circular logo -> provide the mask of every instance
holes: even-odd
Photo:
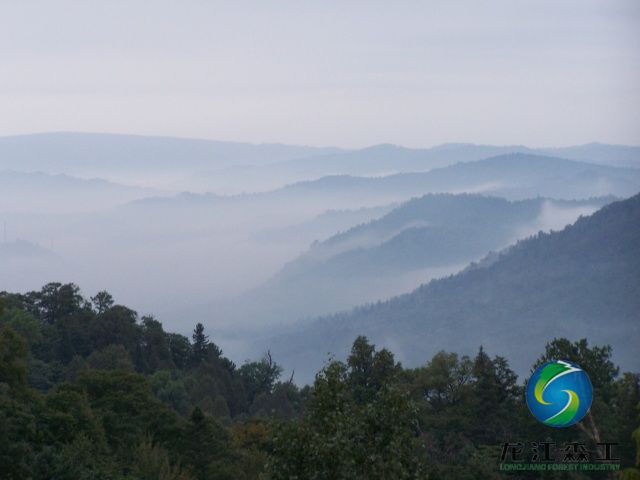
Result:
[[[592,402],[593,388],[587,373],[577,365],[567,361],[556,360],[545,363],[537,368],[529,380],[526,389],[526,401],[529,408],[534,417],[546,425],[554,427],[568,427],[580,421],[588,412]]]

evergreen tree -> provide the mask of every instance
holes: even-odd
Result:
[[[212,419],[204,414],[200,408],[195,407],[189,418],[189,423],[184,433],[184,440],[182,446],[183,456],[187,459],[195,478],[199,480],[209,480],[230,478],[228,468],[231,458],[229,448],[230,444],[228,436],[225,430]]]
[[[204,327],[201,323],[197,323],[192,336],[193,341],[192,346],[192,356],[194,364],[198,364],[207,357],[208,346],[210,342],[209,343],[209,338],[204,332]]]
[[[347,364],[349,368],[348,381],[354,393],[356,400],[360,402],[365,402],[371,399],[401,368],[395,363],[393,354],[385,349],[376,352],[375,345],[370,344],[365,336],[358,336],[353,344],[350,355],[347,360]]]

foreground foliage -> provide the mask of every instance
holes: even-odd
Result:
[[[576,426],[551,432],[530,416],[523,401],[523,388],[505,358],[489,356],[481,347],[474,358],[441,351],[419,368],[404,369],[387,349],[378,350],[363,337],[356,338],[346,362],[330,361],[309,386],[302,388],[280,378],[282,370],[267,351],[261,360],[236,367],[208,337],[199,323],[190,338],[164,331],[160,322],[150,316],[139,318],[133,310],[117,304],[106,291],[85,300],[76,285],[48,284],[40,291],[23,295],[0,293],[0,479],[151,479],[174,480],[225,479],[336,479],[501,478],[496,468],[501,442],[541,440],[552,435],[556,442],[581,441],[593,449],[599,438],[621,443],[616,450],[628,479],[637,477],[640,390],[638,374],[620,373],[611,360],[612,349],[559,339],[550,342],[539,359],[562,358],[581,364],[590,374],[595,394],[591,417]]]

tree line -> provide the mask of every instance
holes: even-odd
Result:
[[[502,442],[553,438],[557,442],[580,441],[592,449],[600,438],[617,442],[616,451],[627,479],[639,478],[637,453],[640,440],[640,375],[618,372],[609,346],[590,346],[586,340],[555,339],[547,344],[538,362],[559,357],[580,364],[589,374],[596,393],[589,418],[573,427],[551,431],[528,414],[522,385],[504,357],[489,355],[481,346],[474,357],[441,351],[417,368],[404,368],[387,348],[378,349],[364,337],[356,337],[346,361],[330,360],[317,375],[313,384],[299,388],[267,351],[260,360],[235,365],[208,336],[202,324],[196,324],[191,338],[164,330],[161,323],[151,316],[138,317],[137,312],[116,303],[111,295],[103,291],[86,300],[74,284],[49,283],[40,290],[22,294],[0,293],[0,479],[150,479],[175,480],[236,479],[502,479],[497,467]],[[548,473],[548,478],[590,478],[588,473]],[[510,478],[539,478],[539,472],[508,474]]]

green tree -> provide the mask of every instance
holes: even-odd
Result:
[[[39,320],[30,313],[18,307],[5,308],[0,315],[0,326],[7,325],[11,327],[14,331],[22,336],[27,342],[30,349],[36,346],[43,340],[43,334],[41,325]]]
[[[635,467],[626,468],[622,473],[621,480],[640,480],[640,426],[633,432],[632,436],[635,443],[636,453],[635,463]],[[638,405],[639,410],[640,409],[640,405]]]
[[[0,471],[5,478],[19,480],[30,476],[34,445],[37,439],[36,418],[31,408],[34,398],[26,387],[27,369],[27,349],[25,340],[6,325],[0,329]]]
[[[182,335],[173,333],[169,333],[166,337],[172,360],[177,369],[185,369],[189,364],[192,353],[192,348],[188,338]]]
[[[92,345],[94,349],[101,349],[113,344],[120,344],[132,355],[136,353],[139,342],[139,329],[136,324],[137,316],[136,312],[124,306],[116,305],[96,316],[94,321],[90,322],[90,336]]]
[[[189,398],[183,380],[179,378],[177,372],[165,370],[161,370],[152,374],[150,378],[150,382],[152,390],[156,397],[164,403],[185,416],[189,407]]]
[[[204,332],[204,327],[201,323],[197,323],[192,336],[193,341],[192,346],[192,356],[194,364],[197,365],[207,357],[207,354],[209,342],[209,338]]]
[[[30,478],[34,459],[34,451],[37,446],[38,437],[37,432],[37,419],[31,408],[32,399],[23,395],[18,395],[5,384],[0,382],[0,476],[5,479],[12,480],[19,480]]]
[[[100,350],[97,350],[91,353],[86,360],[86,364],[89,368],[99,370],[119,370],[132,372],[134,369],[133,363],[128,351],[121,345],[112,344]]]
[[[495,444],[504,438],[508,438],[513,429],[514,424],[512,420],[516,402],[516,396],[519,391],[516,386],[517,377],[508,367],[506,360],[500,357],[491,359],[481,346],[474,361],[472,373],[474,381],[473,386],[471,413],[473,427],[471,433],[476,442],[483,444]]]
[[[282,424],[277,428],[273,437],[272,454],[267,467],[270,477],[274,479],[308,478],[323,479],[397,479],[426,478],[418,454],[418,426],[416,409],[409,397],[397,384],[393,375],[384,376],[373,394],[369,381],[365,381],[366,389],[357,391],[368,393],[362,398],[357,398],[352,386],[361,387],[368,376],[363,374],[362,363],[354,359],[354,371],[341,362],[331,362],[316,378],[308,409],[302,419]],[[374,353],[360,338],[354,350],[363,354],[362,359],[367,363]]]
[[[27,346],[23,337],[19,335],[12,329],[6,325],[0,329],[0,383],[4,383],[13,389],[22,389],[26,386],[27,370]]]
[[[280,376],[282,372],[282,367],[273,361],[271,354],[268,350],[260,362],[248,362],[241,366],[238,372],[245,389],[249,405],[251,405],[258,396],[262,394],[270,394],[277,380]]]
[[[73,283],[63,284],[54,282],[46,285],[42,288],[40,292],[30,292],[27,296],[27,301],[32,307],[39,317],[46,323],[53,324],[62,317],[69,315],[82,309],[85,307],[85,302],[80,293],[79,287]]]
[[[400,365],[395,363],[393,355],[388,350],[384,349],[376,352],[375,345],[369,343],[366,337],[360,335],[354,342],[349,356],[347,362],[349,369],[348,382],[354,393],[355,399],[359,402],[367,402],[394,376],[398,374],[400,370]]]
[[[606,432],[607,438],[614,435],[621,440],[618,450],[623,467],[630,467],[640,462],[640,444],[634,445],[634,437],[640,442],[640,374],[635,374],[626,372],[614,384],[615,393],[612,401],[610,405],[612,409],[611,425],[609,425],[610,430]]]
[[[614,382],[619,372],[619,368],[615,366],[611,359],[613,349],[608,345],[590,347],[586,339],[572,342],[565,338],[559,338],[552,341],[546,345],[544,353],[534,366],[534,368],[549,360],[567,360],[577,364],[587,372],[593,386],[594,396],[592,406],[584,420],[575,425],[585,434],[587,438],[595,444],[601,442],[601,429],[611,423],[612,414],[611,403],[615,395]]]
[[[190,480],[193,478],[181,468],[181,466],[172,461],[166,449],[153,442],[153,438],[147,437],[139,444],[136,450],[136,461],[134,465],[135,477],[140,480]]]
[[[96,313],[101,314],[105,312],[114,305],[114,300],[111,294],[106,291],[99,291],[95,296],[91,297],[91,301],[94,306]]]
[[[262,393],[255,398],[249,410],[250,414],[255,417],[267,418],[290,419],[299,416],[303,408],[303,398],[297,386],[291,381],[279,382],[274,385],[271,393]]]
[[[192,412],[189,418],[189,422],[184,433],[182,448],[183,457],[191,469],[195,478],[202,480],[233,479],[233,454],[230,448],[230,439],[227,432],[211,418],[206,416],[197,406]]]
[[[144,316],[141,320],[140,351],[140,361],[139,370],[146,372],[152,372],[163,369],[171,369],[175,368],[172,357],[172,353],[169,347],[169,342],[160,322],[151,316]]]
[[[612,349],[610,345],[590,347],[586,338],[573,342],[565,338],[557,338],[546,344],[544,354],[539,358],[533,368],[534,369],[546,361],[555,360],[567,360],[577,364],[587,372],[594,387],[596,389],[610,385],[619,373],[619,368],[615,365],[611,359],[612,355]]]
[[[438,413],[456,406],[468,399],[470,391],[470,384],[472,380],[472,374],[473,364],[467,356],[459,357],[456,353],[438,352],[424,367],[416,370],[413,375],[415,379],[412,388],[417,394],[416,398],[426,402],[430,412]]]
[[[117,370],[113,371],[92,370],[80,374],[74,387],[85,395],[94,414],[100,418],[108,445],[117,454],[131,462],[131,456],[143,436],[149,433],[158,442],[169,442],[178,435],[178,415],[154,397],[148,382],[142,375]]]

